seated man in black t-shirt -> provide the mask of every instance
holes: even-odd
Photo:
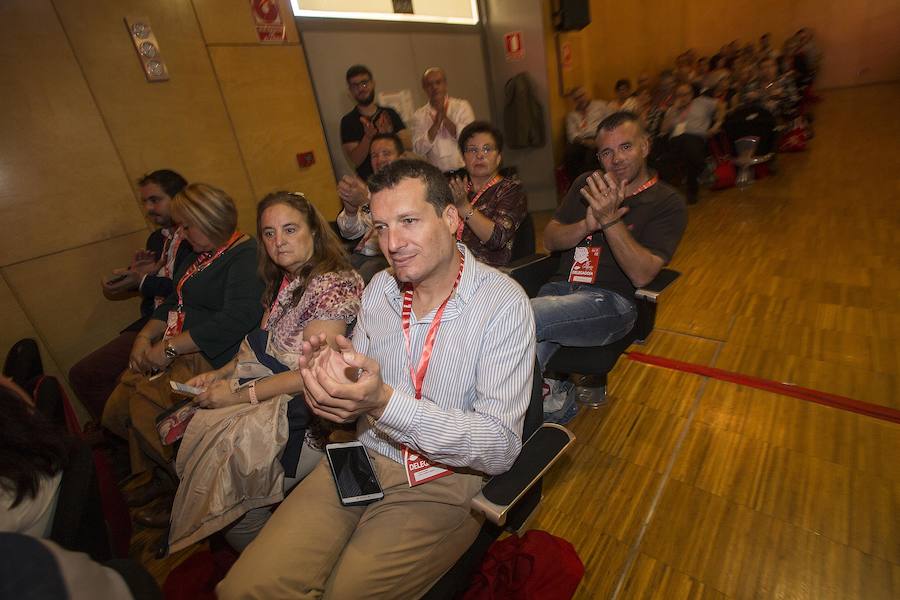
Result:
[[[559,271],[553,281],[544,285],[532,303],[536,322],[537,356],[543,369],[559,346],[584,347],[610,344],[631,331],[637,316],[633,297],[636,288],[650,283],[673,255],[686,226],[687,214],[684,200],[678,192],[649,171],[646,164],[649,142],[637,116],[629,112],[616,112],[604,119],[597,129],[598,157],[605,172],[587,172],[577,178],[543,234],[546,250],[562,252]],[[551,394],[555,385],[549,382]]]
[[[342,117],[340,131],[343,151],[363,182],[374,172],[370,158],[370,145],[376,134],[383,133],[397,133],[406,148],[411,146],[410,135],[402,119],[394,109],[380,106],[375,103],[375,82],[371,72],[365,65],[353,65],[347,70],[346,77],[350,94],[356,102],[355,108]]]

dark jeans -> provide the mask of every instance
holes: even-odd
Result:
[[[561,281],[546,283],[531,301],[536,324],[537,356],[541,369],[545,369],[551,357],[560,346],[585,347],[607,345],[624,337],[634,326],[637,314],[635,304],[617,293],[588,285],[582,285]]]
[[[100,421],[106,401],[118,383],[120,374],[128,367],[129,356],[138,331],[125,331],[105,345],[83,358],[69,370],[69,381],[78,398],[96,421]]]
[[[684,165],[686,173],[687,203],[696,203],[700,185],[698,179],[704,169],[707,152],[707,146],[705,137],[690,134],[684,134],[669,139],[669,148],[676,159]]]

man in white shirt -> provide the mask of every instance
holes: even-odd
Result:
[[[365,291],[352,343],[339,336],[337,352],[316,337],[306,349],[300,367],[306,402],[320,419],[357,423],[357,438],[367,450],[385,497],[367,506],[342,507],[335,490],[334,478],[324,461],[289,495],[254,542],[246,549],[217,590],[218,598],[418,598],[455,563],[479,533],[480,521],[470,510],[471,499],[482,487],[482,474],[499,474],[509,469],[521,449],[524,416],[530,397],[535,351],[534,318],[526,293],[505,275],[477,261],[464,245],[455,243],[460,218],[449,185],[440,170],[421,161],[398,160],[370,178],[372,218],[393,271],[378,272]]]
[[[584,171],[595,169],[599,167],[595,157],[596,149],[596,132],[598,124],[611,112],[604,101],[592,99],[584,87],[579,86],[571,91],[570,96],[574,104],[574,109],[566,116],[566,127],[567,143],[564,162],[569,177],[573,180]]]
[[[448,96],[446,75],[442,68],[432,67],[423,72],[422,85],[429,102],[418,109],[413,116],[412,131],[413,151],[425,157],[427,161],[445,173],[464,167],[464,162],[458,147],[458,135],[466,125],[474,121],[474,113],[469,101]]]

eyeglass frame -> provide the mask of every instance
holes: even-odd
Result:
[[[463,150],[463,154],[471,154],[475,155],[479,153],[479,151],[485,155],[489,155],[493,153],[499,151],[498,147],[495,145],[486,144],[480,147],[474,146],[466,146]]]

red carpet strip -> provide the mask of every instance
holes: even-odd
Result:
[[[900,423],[900,411],[893,408],[857,400],[850,398],[789,384],[682,361],[631,351],[626,353],[627,357],[634,361],[684,372],[691,373],[799,399],[895,423]]]

